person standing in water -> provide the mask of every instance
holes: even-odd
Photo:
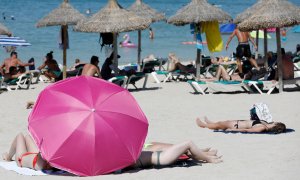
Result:
[[[149,39],[154,39],[154,33],[151,27],[149,29]]]

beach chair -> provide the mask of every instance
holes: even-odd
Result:
[[[276,87],[278,86],[278,82],[276,81],[265,81],[261,80],[255,81],[248,80],[244,80],[243,83],[244,83],[246,88],[252,93],[254,92],[251,87],[251,86],[255,88],[260,94],[264,94],[262,91],[262,89],[258,86],[263,86],[261,87],[267,89],[267,93],[266,94],[269,95],[272,93],[275,88]]]
[[[207,93],[212,93],[221,92],[225,93],[234,92],[249,92],[249,88],[245,87],[243,83],[239,81],[215,81],[211,82],[195,81],[188,81],[188,82],[191,86],[193,89],[195,94],[200,94],[204,95]]]
[[[113,77],[108,80],[108,81],[118,85],[122,87],[125,87],[127,83],[128,77],[126,76],[115,76],[117,77]]]
[[[6,84],[8,83],[4,82],[4,77],[0,76],[0,90],[3,90],[4,89],[8,91],[11,91],[11,88]]]
[[[30,86],[32,82],[32,77],[33,77],[32,73],[25,73],[21,75],[17,78],[10,80],[9,80],[5,82],[7,86],[15,86],[15,90],[22,89],[29,89]]]
[[[44,82],[44,80],[41,76],[42,72],[39,70],[31,70],[29,71],[32,75],[32,84],[37,84],[40,80],[40,82]]]
[[[146,87],[146,86],[148,79],[148,73],[146,73],[138,72],[134,74],[129,77],[126,83],[125,87],[127,90],[129,85],[132,85],[136,88],[134,89],[138,89],[137,85],[136,87],[136,82],[144,78],[144,82],[142,88],[143,89],[147,88]]]

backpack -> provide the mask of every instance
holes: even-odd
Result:
[[[252,109],[250,109],[250,112],[251,120],[263,120],[267,122],[267,123],[271,123],[273,122],[272,117],[272,116],[268,107],[265,103],[256,103],[254,104]]]
[[[103,47],[105,45],[112,45],[113,43],[113,33],[100,33],[100,38],[99,43],[102,39],[101,46],[101,51]]]

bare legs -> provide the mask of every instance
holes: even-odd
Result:
[[[217,163],[222,162],[222,161],[221,157],[216,155],[218,151],[209,151],[209,149],[206,150],[208,151],[204,151],[199,148],[191,141],[187,141],[179,144],[174,145],[170,147],[161,153],[159,161],[160,165],[169,165],[176,161],[182,154],[189,152],[190,157],[196,160],[200,161],[204,161],[210,163]],[[157,153],[156,151],[152,156],[152,163],[156,165],[157,165],[158,160]]]
[[[216,77],[217,81],[218,80],[221,78],[223,78],[223,80],[229,81],[230,79],[230,77],[225,68],[221,65],[220,64],[217,70]]]
[[[29,152],[38,153],[39,151],[35,144],[34,143],[31,137],[27,135],[25,136],[21,133],[19,133],[15,138],[12,143],[10,148],[8,152],[4,153],[3,154],[2,156],[3,160],[10,161],[12,161],[13,156],[15,156],[15,159],[18,166],[20,166],[20,164],[18,160],[24,153]],[[28,157],[24,158],[22,164],[24,167],[28,167],[32,168],[32,164],[33,156]]]
[[[208,120],[206,116],[204,119],[204,122],[198,118],[197,117],[196,122],[199,127],[212,129],[213,130],[222,130],[231,129],[233,128],[235,123],[237,122],[235,121],[225,121],[213,122]]]

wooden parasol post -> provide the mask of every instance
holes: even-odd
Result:
[[[201,72],[200,71],[202,63],[201,49],[197,48],[197,52],[196,63],[196,77],[198,82],[200,80],[200,76]],[[201,33],[201,23],[197,23],[196,27],[200,28],[199,29],[199,33]]]
[[[268,67],[268,55],[267,57],[268,50],[268,46],[267,33],[267,29],[264,29],[264,62],[266,63],[264,63],[266,70]]]
[[[276,28],[276,33],[277,49],[277,67],[278,77],[279,89],[279,93],[283,92],[283,84],[282,77],[283,79],[282,64],[282,60],[281,45],[280,32],[280,28]]]
[[[117,33],[113,33],[113,54],[114,52],[113,59],[113,63],[117,68],[118,64],[118,57],[117,59],[118,54],[118,50],[117,47],[118,49],[117,37]]]
[[[67,75],[66,77],[67,61],[67,33],[68,25],[62,25],[63,37],[62,41],[63,39],[63,79],[66,79]]]
[[[138,72],[140,70],[141,60],[141,30],[138,30],[138,53],[137,58],[138,68]]]

